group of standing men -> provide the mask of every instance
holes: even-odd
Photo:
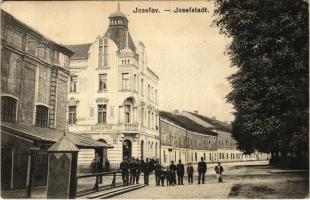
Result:
[[[122,179],[124,185],[128,185],[139,184],[139,180],[141,172],[144,174],[144,184],[149,186],[149,174],[154,171],[155,173],[156,186],[165,185],[165,179],[167,186],[173,186],[177,184],[179,185],[183,185],[183,180],[185,172],[185,168],[180,159],[177,165],[174,164],[174,161],[171,161],[171,164],[165,169],[160,165],[159,160],[150,159],[146,158],[146,161],[133,158],[130,160],[123,160],[120,165],[120,169],[122,173]],[[202,156],[201,160],[198,164],[198,184],[202,183],[203,185],[205,182],[205,175],[207,171],[207,165],[204,161]],[[193,181],[194,169],[190,162],[186,168],[186,172],[188,176],[188,183],[192,185]],[[223,171],[223,167],[219,164],[215,167],[215,171],[219,182],[222,182],[222,178],[221,175]]]

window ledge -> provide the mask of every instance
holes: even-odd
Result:
[[[111,68],[109,67],[105,67],[101,68],[97,68],[94,70],[107,70]]]
[[[106,93],[107,91],[107,89],[103,89],[105,90],[98,90],[97,93]]]

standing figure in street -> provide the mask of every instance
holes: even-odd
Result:
[[[105,165],[105,171],[108,171],[106,172],[110,171],[110,163],[108,159],[109,158],[106,158]]]
[[[187,168],[186,173],[187,171],[188,179],[188,183],[191,184],[193,183],[193,179],[194,169],[192,165],[191,166],[191,162],[189,162]]]
[[[128,161],[124,159],[121,163],[120,165],[120,169],[122,174],[122,178],[124,186],[127,185],[128,185],[129,181],[128,178],[129,180],[129,174],[128,169],[129,171],[129,166]]]
[[[178,178],[178,185],[183,185],[183,179],[185,171],[184,166],[181,161],[180,159],[179,162],[176,167],[177,174]]]
[[[167,167],[165,173],[166,178],[167,182],[167,186],[170,186],[172,183],[172,175],[169,167]]]
[[[136,172],[136,168],[135,159],[133,156],[130,162],[130,185],[131,185],[135,184]]]
[[[95,155],[95,157],[92,162],[91,165],[93,169],[94,174],[95,173],[98,173],[99,172],[101,168],[100,166],[101,164],[100,160],[100,156],[97,152]],[[100,177],[98,176],[96,176],[95,184],[93,189],[94,191],[98,191],[99,183],[99,181]]]
[[[223,183],[222,178],[222,174],[224,170],[220,163],[219,161],[217,166],[215,166],[215,170],[217,177],[219,183]]]
[[[154,165],[155,176],[156,186],[160,186],[160,179],[161,169],[161,165],[159,164],[159,160],[157,160]]]
[[[160,172],[160,178],[161,184],[164,188],[165,177],[166,179],[166,173],[164,169],[161,169]]]
[[[143,167],[144,179],[144,183],[145,185],[149,185],[149,179],[150,165],[149,160],[150,159],[146,158],[146,162],[144,162]]]
[[[175,185],[176,183],[176,164],[175,166],[174,161],[171,161],[171,163],[169,167],[172,174],[172,185]]]
[[[137,158],[135,164],[136,171],[136,175],[135,180],[136,180],[136,184],[139,184],[139,180],[141,171],[141,163],[139,159],[140,158]]]
[[[201,180],[202,180],[202,184],[204,184],[205,180],[205,174],[207,170],[207,166],[203,159],[203,157],[201,157],[201,160],[198,164],[198,183],[199,185]]]

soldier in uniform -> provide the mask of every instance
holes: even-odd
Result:
[[[191,162],[189,162],[187,168],[186,172],[187,170],[188,179],[188,183],[191,184],[193,183],[193,179],[194,169],[192,165],[191,166]]]
[[[181,161],[180,159],[179,162],[176,167],[177,174],[178,178],[178,185],[183,185],[183,179],[185,171],[184,166]]]
[[[160,178],[161,184],[164,188],[165,176],[166,178],[166,173],[164,169],[161,169],[160,172]]]
[[[172,183],[171,177],[172,178],[171,172],[169,167],[168,166],[165,172],[165,174],[167,182],[167,186],[170,186]]]
[[[207,166],[203,159],[203,157],[201,157],[201,160],[198,164],[198,184],[200,184],[200,180],[202,180],[202,184],[204,184],[205,180],[205,174],[207,170]]]
[[[217,177],[219,183],[223,183],[222,176],[222,174],[224,170],[220,163],[219,161],[217,166],[215,166],[215,170]]]
[[[146,162],[143,163],[143,167],[144,179],[144,183],[145,185],[149,185],[149,179],[150,165],[149,160],[150,159],[146,158]]]
[[[172,185],[175,185],[176,183],[176,164],[175,166],[174,161],[171,161],[171,163],[169,167],[170,168],[170,172],[172,176],[171,179],[172,179],[171,182],[172,180]]]
[[[131,185],[135,184],[136,172],[136,166],[135,159],[133,156],[130,162],[130,185]]]
[[[128,161],[124,159],[121,163],[120,165],[120,169],[122,172],[122,178],[124,186],[127,185],[128,185],[129,173],[128,174],[129,166]]]
[[[140,158],[137,158],[135,164],[136,170],[136,174],[135,181],[136,179],[136,184],[139,184],[139,180],[141,171],[141,163],[139,159]]]
[[[156,182],[156,186],[160,186],[160,179],[161,169],[161,165],[159,164],[159,160],[157,160],[154,165],[155,177]]]

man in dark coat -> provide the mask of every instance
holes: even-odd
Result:
[[[95,157],[92,162],[91,165],[93,169],[93,172],[96,173],[101,172],[100,169],[101,171],[101,166],[100,157],[98,153],[97,154],[96,152]],[[98,187],[100,182],[100,177],[98,176],[96,176],[95,184],[93,189],[94,191],[98,191]]]
[[[191,184],[193,183],[193,179],[194,169],[192,165],[191,166],[191,162],[190,161],[187,167],[187,171],[186,169],[188,177],[188,183]]]
[[[176,164],[175,166],[174,161],[171,161],[171,163],[169,167],[170,171],[172,175],[172,185],[175,185],[176,183]]]
[[[150,159],[146,158],[146,162],[144,162],[143,167],[144,179],[144,183],[145,185],[149,185],[149,180],[150,166],[149,160]]]
[[[201,157],[201,160],[198,164],[198,184],[200,184],[200,180],[202,180],[202,184],[204,184],[205,180],[205,174],[207,170],[207,166],[203,159],[203,157]]]
[[[160,177],[161,185],[164,186],[165,179],[166,177],[166,173],[164,169],[161,169],[160,172]]]
[[[130,162],[130,183],[131,185],[135,184],[136,172],[136,168],[135,159],[133,156]]]
[[[220,163],[220,161],[216,167],[215,165],[215,171],[217,175],[217,178],[219,183],[223,183],[222,178],[222,174],[224,170]]]
[[[180,159],[179,162],[176,167],[177,174],[178,178],[178,185],[183,185],[183,179],[185,171],[184,166],[181,161]]]
[[[129,169],[129,166],[128,161],[124,159],[121,163],[120,166],[120,171],[121,169],[123,183],[124,185],[128,185],[129,181],[128,178],[129,180],[129,171],[128,173]]]
[[[167,182],[167,186],[173,185],[172,184],[172,175],[169,167],[168,166],[165,172],[165,174]]]
[[[154,165],[155,177],[156,182],[156,186],[160,186],[160,179],[161,169],[161,165],[159,164],[159,160],[157,160]]]
[[[139,180],[141,171],[141,163],[139,159],[140,158],[137,158],[135,164],[136,171],[136,175],[135,180],[136,180],[136,184],[139,184]]]

